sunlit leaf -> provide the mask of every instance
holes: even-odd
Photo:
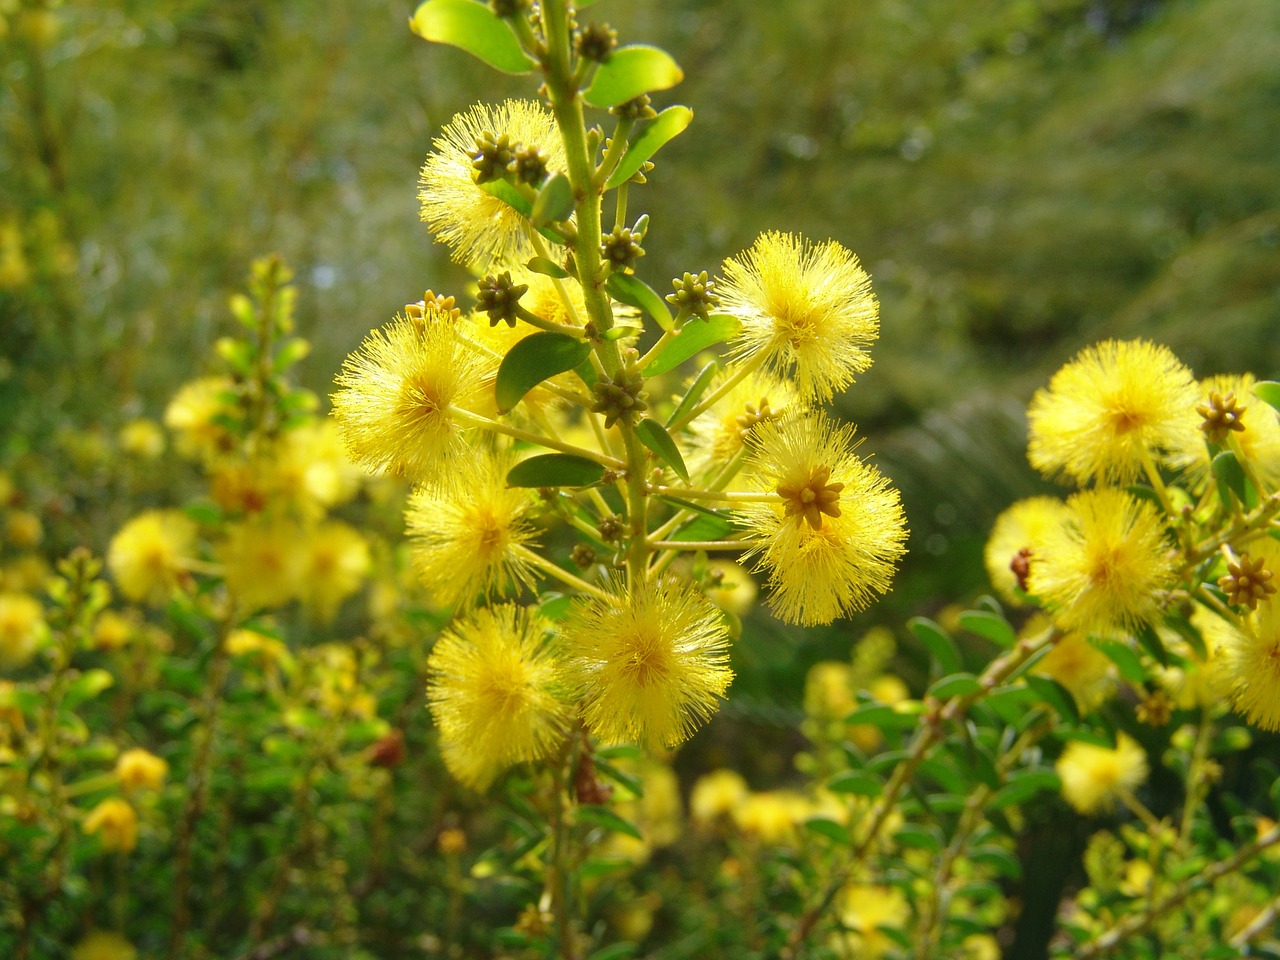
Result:
[[[556,279],[566,279],[571,275],[559,264],[545,257],[538,256],[531,259],[526,263],[526,268],[532,272]]]
[[[838,775],[830,780],[827,785],[827,789],[833,793],[872,797],[877,796],[882,792],[883,784],[879,778],[869,771],[865,770],[852,770]]]
[[[417,8],[410,21],[411,30],[423,39],[460,48],[500,71],[510,74],[521,75],[530,73],[537,64],[524,52],[512,29],[485,4],[476,0],[429,0]]]
[[[1057,791],[1061,785],[1060,779],[1054,771],[1047,769],[1018,771],[1011,775],[1007,784],[999,789],[987,804],[992,809],[999,809],[1023,803],[1040,793],[1048,791]]]
[[[673,318],[663,299],[649,286],[632,274],[613,273],[606,282],[606,289],[615,300],[641,310],[655,320],[664,331],[673,330]]]
[[[960,653],[951,637],[940,625],[925,617],[915,617],[909,621],[908,626],[929,652],[938,665],[940,674],[944,676],[958,672],[963,665]]]
[[[712,361],[705,365],[695,377],[679,402],[665,423],[668,427],[683,417],[688,411],[692,410],[708,387],[720,365],[718,361]]]
[[[970,610],[960,613],[957,619],[961,627],[971,632],[984,637],[1003,648],[1011,647],[1015,643],[1016,636],[1012,626],[999,614],[984,610]]]
[[[572,370],[586,360],[592,349],[590,343],[565,334],[548,331],[540,331],[517,342],[504,357],[497,372],[495,390],[498,409],[502,412],[510,411],[533,387],[553,376]]]
[[[644,418],[636,426],[636,435],[647,448],[655,454],[665,463],[683,480],[688,483],[690,478],[680,450],[663,426],[656,420]]]
[[[588,823],[602,828],[612,833],[621,833],[643,842],[644,837],[639,828],[634,824],[606,808],[595,804],[580,804],[575,808],[578,821]]]
[[[522,487],[551,487],[566,486],[573,487],[586,486],[600,482],[606,472],[604,466],[587,458],[570,454],[555,453],[535,456],[516,464],[507,474],[506,481],[509,486]]]
[[[804,822],[804,826],[808,831],[827,838],[845,846],[851,843],[851,838],[847,828],[835,821],[825,817],[811,817]]]
[[[929,688],[928,693],[939,700],[946,700],[959,696],[966,696],[978,693],[983,689],[982,685],[974,675],[967,673],[958,673],[942,677]]]
[[[741,328],[741,320],[728,314],[714,314],[706,320],[690,319],[674,337],[658,350],[645,368],[646,375],[656,375],[672,369],[708,347],[734,336]]]
[[[568,219],[574,212],[573,194],[568,178],[562,173],[556,173],[547,180],[540,189],[531,207],[530,220],[535,227],[542,227],[554,221],[563,221]]]
[[[629,180],[658,150],[688,127],[693,117],[693,112],[687,106],[669,106],[630,139],[629,145],[606,183],[606,188],[614,188]]]
[[[672,57],[663,50],[649,45],[629,45],[614,50],[608,62],[599,66],[589,87],[582,95],[585,102],[595,107],[609,108],[633,99],[643,94],[672,87],[683,79],[683,73]]]
[[[1272,381],[1260,381],[1254,384],[1253,391],[1255,395],[1262,400],[1278,411],[1280,411],[1280,382]]]

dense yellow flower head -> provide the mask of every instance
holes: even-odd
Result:
[[[96,930],[89,933],[72,948],[70,960],[137,960],[137,949],[119,933]]]
[[[729,816],[746,800],[749,792],[747,782],[738,772],[722,768],[703,775],[694,783],[690,796],[690,813],[694,821],[700,823],[710,823],[722,817]]]
[[[1067,634],[1057,641],[1047,655],[1037,661],[1031,672],[1057,681],[1071,693],[1081,711],[1087,712],[1099,706],[1114,691],[1116,682],[1116,668],[1112,661],[1090,642],[1087,633],[1073,632]],[[1038,633],[1043,629],[1044,619],[1038,615],[1028,623],[1027,635]]]
[[[505,477],[510,464],[509,459],[478,452],[457,462],[455,469],[437,485],[425,485],[413,491],[406,509],[406,524],[414,570],[435,601],[445,606],[473,601],[477,594],[501,593],[512,587],[530,586],[534,575],[524,550],[533,543],[535,533],[528,516],[534,504],[530,490],[505,486]]]
[[[1280,487],[1280,412],[1254,395],[1255,377],[1248,373],[1213,376],[1200,381],[1197,387],[1198,405],[1208,406],[1210,395],[1215,393],[1222,397],[1234,395],[1240,430],[1229,433],[1230,443],[1242,453],[1254,473],[1266,488],[1262,493],[1273,492]],[[1211,476],[1211,452],[1203,430],[1198,430],[1186,446],[1174,449],[1170,464],[1184,470],[1190,476],[1193,489],[1201,489]]]
[[[362,588],[372,564],[367,540],[355,528],[339,521],[326,521],[309,530],[300,546],[302,557],[297,592],[298,599],[324,623],[331,622],[344,600]]]
[[[1152,622],[1159,614],[1162,593],[1172,587],[1175,564],[1160,516],[1152,505],[1133,497],[1120,488],[1104,488],[1080,492],[1067,500],[1070,515],[1062,526],[1046,536],[1028,579],[1029,592],[1045,604],[1055,623],[1067,630],[1097,631]]]
[[[742,320],[742,329],[732,342],[733,357],[748,362],[758,357],[773,376],[792,382],[802,401],[827,401],[872,364],[868,350],[879,334],[879,307],[868,276],[854,254],[833,240],[815,246],[798,235],[769,232],[762,235],[749,249],[723,263],[724,278],[720,285],[721,310]]]
[[[788,384],[757,374],[745,377],[707,410],[690,423],[691,449],[687,457],[690,471],[697,476],[712,478],[736,457],[747,449],[747,440],[755,426],[763,421],[774,420],[796,411],[799,406],[795,392]],[[717,384],[713,381],[709,389],[714,391]]]
[[[557,665],[545,640],[550,625],[531,611],[508,604],[480,609],[466,619],[457,622],[440,636],[429,658],[428,705],[439,732],[443,758],[450,771],[461,783],[481,791],[503,770],[515,763],[543,759],[555,750],[563,738],[572,713],[557,693]]]
[[[1185,449],[1198,438],[1196,407],[1198,392],[1189,370],[1165,347],[1142,341],[1108,341],[1084,349],[1053,376],[1047,389],[1041,389],[1034,395],[1029,410],[1029,461],[1048,477],[1067,477],[1082,485],[1091,481],[1124,483],[1143,473],[1145,460],[1159,456],[1161,452]]]
[[[115,611],[105,610],[96,618],[90,637],[92,647],[97,650],[108,651],[119,650],[128,644],[138,632],[140,624],[136,621]]]
[[[164,425],[176,434],[176,447],[182,455],[194,458],[206,459],[228,452],[234,445],[234,437],[217,418],[232,411],[225,396],[234,386],[230,379],[223,377],[205,377],[191,381],[179,389],[167,406],[164,416]]]
[[[123,452],[131,456],[146,460],[155,460],[163,454],[166,441],[164,433],[159,424],[148,418],[136,418],[126,423],[119,431],[118,441]]]
[[[159,511],[147,511],[128,521],[113,538],[108,549],[107,564],[122,593],[131,600],[163,604],[183,578],[195,551],[196,524],[182,513],[173,510]]]
[[[436,139],[419,175],[421,217],[435,237],[449,247],[454,259],[482,272],[523,262],[534,254],[528,221],[509,205],[481,188],[474,180],[472,164],[477,138],[484,134],[508,137],[512,145],[522,144],[540,149],[548,158],[548,170],[565,171],[564,149],[552,113],[535,101],[509,100],[497,105],[477,104],[452,118]]]
[[[722,615],[691,583],[671,578],[639,585],[614,598],[586,600],[575,607],[561,629],[567,685],[581,705],[581,715],[589,730],[606,743],[632,742],[651,748],[674,746],[686,739],[714,713],[734,674],[728,665],[728,630]]]
[[[1015,502],[996,518],[984,550],[984,562],[991,584],[1002,599],[1015,606],[1023,606],[1026,601],[1020,590],[1025,592],[1027,576],[1045,535],[1061,526],[1070,512],[1064,502],[1055,497],[1037,496]]]
[[[737,511],[752,536],[757,571],[767,571],[772,592],[770,607],[783,620],[804,625],[822,624],[861,609],[889,589],[897,564],[905,552],[906,527],[898,493],[884,476],[854,455],[853,427],[833,426],[821,412],[809,416],[761,423],[753,430],[748,466],[752,483],[761,491],[782,493],[781,501],[742,504]]]
[[[810,801],[800,793],[788,790],[779,790],[749,794],[744,801],[735,807],[732,814],[735,825],[739,830],[767,845],[774,845],[793,842],[798,835],[798,828],[811,815],[813,807]]]
[[[464,433],[450,407],[468,407],[481,387],[482,358],[458,341],[453,322],[441,311],[429,308],[424,323],[399,317],[386,327],[373,330],[353,355],[348,356],[335,382],[340,389],[332,396],[333,412],[349,454],[357,463],[374,470],[382,469],[422,481],[444,475],[467,449]]]
[[[884,932],[884,928],[901,930],[910,918],[911,910],[904,893],[899,888],[853,882],[842,889],[837,902],[843,932],[837,935],[838,949],[843,948],[840,955],[856,957],[860,960],[877,960],[894,947],[896,941]]]
[[[748,572],[735,562],[723,560],[709,562],[709,573],[712,581],[705,589],[706,597],[719,608],[739,617],[745,617],[754,606],[758,595],[758,585]]]
[[[137,816],[132,806],[123,799],[113,797],[102,801],[87,815],[82,823],[82,830],[89,835],[99,834],[103,850],[110,851],[130,852],[135,848],[137,840]]]
[[[317,519],[326,510],[350,499],[357,493],[364,472],[351,461],[346,452],[336,423],[329,419],[318,419],[283,433],[272,451],[268,463],[264,464],[267,487],[271,492],[306,516]]]
[[[0,667],[13,668],[25,665],[34,655],[49,633],[40,603],[24,593],[0,593]]]
[[[1150,771],[1144,750],[1134,739],[1122,732],[1118,736],[1115,749],[1077,741],[1070,742],[1055,765],[1055,769],[1061,779],[1063,796],[1074,809],[1086,815],[1109,809],[1122,794],[1130,793],[1145,781]]]
[[[303,557],[298,548],[305,536],[297,525],[283,518],[259,517],[245,522],[228,525],[225,540],[218,546],[217,555],[223,565],[226,585],[242,614],[264,608],[283,606],[297,595],[300,583]]]
[[[1206,633],[1206,641],[1212,644],[1211,670],[1217,686],[1229,700],[1234,710],[1247,718],[1249,722],[1265,730],[1280,730],[1280,605],[1273,596],[1245,618],[1241,630],[1219,620],[1217,629]]]
[[[163,785],[169,768],[166,761],[141,748],[132,748],[121,753],[117,759],[115,771],[122,787],[126,791],[141,789],[159,790]]]

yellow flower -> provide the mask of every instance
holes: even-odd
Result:
[[[205,377],[187,383],[176,393],[166,409],[164,416],[164,424],[176,434],[176,447],[183,456],[205,459],[227,452],[234,447],[234,437],[217,418],[233,412],[234,408],[229,404],[225,395],[234,389],[233,383],[226,377]]]
[[[459,460],[454,470],[436,486],[422,486],[412,493],[405,514],[414,570],[435,601],[444,605],[472,602],[478,593],[491,594],[533,584],[533,575],[526,552],[535,535],[528,515],[534,503],[529,489],[506,487],[505,479],[510,460],[479,453]]]
[[[20,549],[28,549],[36,547],[43,538],[44,532],[42,524],[38,516],[28,511],[15,510],[9,514],[6,524],[6,536],[9,543]]]
[[[805,715],[811,718],[828,721],[844,719],[856,706],[854,686],[854,672],[851,664],[831,661],[822,661],[811,666],[806,676],[803,699]]]
[[[509,205],[481,188],[474,180],[472,164],[477,138],[484,134],[508,137],[511,144],[535,147],[547,156],[550,171],[566,170],[563,146],[552,113],[534,101],[508,100],[498,105],[478,104],[452,118],[440,133],[419,174],[421,217],[435,237],[449,247],[454,259],[481,272],[526,261],[534,253],[527,220]]]
[[[1115,749],[1076,741],[1069,742],[1054,768],[1062,780],[1062,795],[1075,810],[1086,815],[1111,808],[1118,797],[1130,793],[1145,781],[1149,771],[1145,751],[1135,740],[1124,733],[1119,733]]]
[[[468,448],[463,431],[451,407],[467,407],[479,391],[483,359],[458,341],[453,324],[443,312],[431,307],[422,323],[398,316],[389,326],[372,331],[355,353],[348,356],[336,381],[340,389],[333,396],[333,412],[348,452],[355,461],[370,469],[383,469],[415,479],[430,480],[445,474]]]
[[[218,555],[223,565],[226,584],[242,613],[286,604],[297,595],[302,571],[302,558],[297,547],[303,539],[302,531],[294,524],[284,519],[256,519],[228,526],[226,538],[218,548]]]
[[[47,636],[48,630],[40,603],[29,595],[18,593],[0,593],[0,667],[15,668],[25,665],[34,655]]]
[[[1047,389],[1038,390],[1028,410],[1030,463],[1048,477],[1065,476],[1081,484],[1092,481],[1122,483],[1132,480],[1143,472],[1145,462],[1161,451],[1184,449],[1197,438],[1196,389],[1190,372],[1167,348],[1140,341],[1105,341],[1085,349],[1053,376]]]
[[[145,512],[127,522],[111,541],[108,549],[107,564],[122,592],[131,600],[163,604],[183,580],[195,548],[196,524],[177,510]]]
[[[832,426],[821,412],[808,417],[761,423],[753,432],[749,465],[759,491],[781,493],[781,501],[746,503],[737,512],[753,535],[752,554],[759,553],[755,571],[767,570],[772,591],[770,606],[783,620],[804,625],[823,624],[866,607],[876,596],[889,590],[896,567],[905,550],[906,528],[899,497],[883,475],[854,456],[853,428]]]
[[[96,930],[89,933],[72,949],[71,960],[136,960],[137,952],[133,945],[119,933]]]
[[[168,764],[162,759],[141,748],[135,748],[122,752],[117,759],[115,771],[124,790],[128,792],[142,788],[156,790],[163,786],[168,770]]]
[[[94,649],[102,651],[110,651],[122,649],[135,635],[138,629],[138,623],[125,616],[110,610],[105,610],[96,619],[91,636],[91,642]]]
[[[1063,628],[1092,631],[1152,622],[1160,612],[1161,593],[1171,587],[1175,568],[1161,519],[1151,504],[1137,500],[1122,489],[1104,488],[1077,493],[1066,502],[1071,514],[1060,528],[1046,535],[1028,581],[1029,592],[1046,604],[1055,622]]]
[[[754,579],[737,563],[722,560],[709,562],[709,572],[714,579],[705,591],[708,598],[719,608],[740,617],[746,616],[754,606],[758,593],[758,587]]]
[[[137,817],[133,807],[123,799],[113,797],[102,801],[87,815],[82,824],[83,831],[88,835],[101,834],[102,849],[109,851],[131,852],[135,847],[137,839]]]
[[[159,425],[153,420],[146,418],[136,418],[125,424],[119,431],[118,438],[122,450],[128,455],[146,460],[155,460],[165,451],[165,436]]]
[[[700,823],[710,823],[722,817],[729,816],[746,800],[749,792],[745,779],[735,771],[728,769],[718,769],[700,777],[694,784],[690,796],[690,812],[693,819]]]
[[[881,928],[901,929],[910,916],[910,909],[902,890],[885,886],[856,883],[842,889],[839,901],[839,918],[846,932],[838,936],[845,951],[842,955],[856,957],[860,960],[878,960],[896,943]]]
[[[240,628],[230,632],[226,641],[227,652],[233,656],[252,656],[266,664],[278,665],[287,673],[291,673],[295,668],[295,661],[287,646],[280,639],[246,628]]]
[[[1280,487],[1280,413],[1254,395],[1255,377],[1248,373],[1213,376],[1200,381],[1197,388],[1200,405],[1208,406],[1209,395],[1216,393],[1222,398],[1234,393],[1239,424],[1243,429],[1229,433],[1230,442],[1237,446],[1265,487],[1264,494]],[[1211,452],[1203,430],[1198,430],[1188,440],[1189,445],[1175,450],[1170,458],[1170,464],[1187,472],[1193,489],[1201,489],[1211,476]]]
[[[871,281],[855,255],[833,240],[814,246],[799,236],[772,232],[763,234],[747,251],[724,262],[724,279],[720,286],[722,310],[741,319],[742,327],[732,343],[734,357],[747,363],[759,357],[767,371],[779,379],[792,381],[802,401],[827,401],[872,364],[867,351],[879,334],[878,303],[871,289]]]
[[[1115,682],[1115,667],[1111,660],[1089,641],[1087,633],[1072,632],[1058,640],[1048,654],[1038,661],[1032,669],[1032,673],[1054,679],[1068,689],[1081,710],[1088,711],[1098,707],[1113,690]],[[1029,624],[1024,633],[1031,635],[1039,632],[1043,627],[1043,618],[1036,616]]]
[[[1228,697],[1235,711],[1245,716],[1249,722],[1265,730],[1280,730],[1280,605],[1274,597],[1262,604],[1245,618],[1242,629],[1237,629],[1220,621],[1220,626],[1211,633],[1206,630],[1206,640],[1212,643],[1211,670],[1218,686]]]
[[[646,759],[636,763],[621,763],[622,769],[636,777],[643,785],[643,794],[639,797],[624,796],[615,802],[614,809],[616,813],[639,828],[644,839],[639,840],[621,833],[611,834],[600,852],[634,864],[646,862],[653,850],[670,846],[680,839],[683,828],[683,808],[676,774],[668,765],[651,759]]]
[[[1064,502],[1055,497],[1039,496],[1018,501],[1005,510],[996,518],[984,550],[984,561],[990,581],[1001,598],[1016,606],[1023,606],[1026,601],[1019,591],[1025,591],[1028,573],[1045,535],[1061,526],[1069,512]]]
[[[731,812],[737,829],[767,845],[787,843],[796,839],[798,826],[811,815],[812,806],[806,797],[796,792],[783,790],[751,794]]]
[[[460,782],[477,790],[484,790],[501,771],[518,762],[539,760],[550,755],[562,741],[570,718],[570,708],[556,695],[556,665],[545,638],[550,625],[531,611],[510,604],[478,609],[470,618],[457,622],[440,636],[429,658],[428,705],[440,735],[441,750],[446,766]]]
[[[690,582],[668,579],[657,583],[647,582],[611,600],[589,599],[573,609],[562,628],[566,680],[580,703],[586,726],[604,742],[635,742],[647,747],[674,746],[687,738],[714,713],[733,675],[728,665],[728,629],[720,613]]]
[[[368,574],[371,563],[368,543],[358,531],[349,525],[338,521],[330,521],[318,525],[307,534],[302,545],[302,568],[297,591],[299,600],[322,622],[327,623],[333,619],[343,601],[361,588]]]
[[[753,373],[745,378],[690,424],[692,450],[688,457],[690,472],[711,479],[747,449],[747,440],[755,426],[761,422],[780,418],[798,408],[795,392],[789,385]],[[709,390],[716,390],[714,380]]]

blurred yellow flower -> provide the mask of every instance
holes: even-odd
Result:
[[[183,580],[195,550],[196,524],[177,510],[147,511],[128,521],[113,538],[108,549],[107,564],[123,594],[131,600],[156,604],[164,603]]]
[[[71,960],[137,960],[137,951],[132,944],[119,933],[96,930],[90,932],[72,948]]]
[[[339,521],[327,521],[308,531],[301,545],[302,561],[297,593],[299,601],[323,623],[330,622],[343,602],[362,587],[368,575],[371,563],[368,543],[356,529]]]
[[[122,787],[126,792],[141,789],[159,790],[163,785],[168,771],[168,764],[162,759],[141,748],[132,748],[121,753],[117,759],[115,771]]]
[[[1229,699],[1234,710],[1263,730],[1280,730],[1280,602],[1273,596],[1245,618],[1241,630],[1220,621],[1212,632],[1206,631],[1206,640],[1213,644],[1211,667],[1217,686]]]
[[[794,841],[798,834],[798,827],[810,816],[812,809],[810,802],[802,795],[793,791],[781,790],[749,794],[732,812],[734,822],[739,830],[767,845],[785,844]]]
[[[43,538],[44,534],[43,526],[38,516],[28,511],[15,510],[9,513],[6,523],[6,539],[12,545],[20,549],[29,549],[37,546]]]
[[[581,704],[582,717],[589,730],[606,743],[632,742],[651,748],[674,746],[687,738],[714,713],[734,673],[728,666],[728,631],[721,613],[689,582],[669,579],[657,583],[645,582],[626,592],[618,583],[613,586],[623,595],[608,599],[590,598],[574,607],[561,629],[566,682]]]
[[[690,797],[690,812],[694,822],[709,823],[732,814],[746,799],[749,791],[745,779],[736,771],[722,768],[703,775],[694,783]]]
[[[0,593],[0,667],[15,668],[25,665],[34,655],[49,634],[40,603],[29,595],[18,593]]]
[[[292,522],[277,518],[257,518],[246,522],[228,525],[225,540],[217,547],[217,555],[223,565],[226,584],[240,611],[246,613],[264,608],[283,606],[296,596],[300,583],[303,557],[298,548],[304,538],[302,530]]]
[[[839,918],[846,932],[837,935],[836,944],[841,956],[863,960],[879,960],[896,942],[885,933],[882,928],[901,929],[910,916],[911,911],[903,892],[896,888],[860,883],[848,884],[841,892],[838,901]]]
[[[759,374],[750,374],[739,382],[707,410],[690,422],[691,450],[687,457],[691,474],[712,479],[738,456],[746,451],[747,440],[757,424],[794,413],[798,406],[796,393],[789,385]],[[708,390],[715,391],[719,381],[713,381]]]
[[[742,320],[741,330],[731,342],[733,359],[745,363],[760,362],[769,374],[793,384],[798,397],[805,402],[826,402],[872,364],[868,350],[879,334],[879,308],[869,278],[854,254],[832,240],[815,246],[798,235],[769,232],[760,236],[751,248],[723,263],[724,279],[720,285],[721,310]]]
[[[86,816],[82,824],[82,830],[89,835],[100,835],[102,849],[109,851],[131,852],[135,847],[137,839],[137,816],[132,806],[123,799],[113,797],[102,801]]]
[[[1002,599],[1016,606],[1023,606],[1027,600],[1018,591],[1025,591],[1031,564],[1037,555],[1044,537],[1062,525],[1069,513],[1065,503],[1056,497],[1038,496],[1017,501],[996,518],[984,550],[984,561],[990,582]]]
[[[122,451],[130,456],[145,460],[155,460],[163,454],[165,447],[165,435],[159,424],[148,418],[136,418],[126,423],[119,431],[118,440]]]
[[[1124,483],[1142,474],[1145,462],[1164,451],[1185,450],[1199,438],[1195,408],[1199,396],[1189,370],[1165,347],[1142,341],[1108,341],[1086,348],[1055,374],[1047,387],[1034,395],[1029,410],[1029,459],[1033,467],[1050,477],[1066,476],[1082,485],[1091,481]]]
[[[1114,749],[1078,741],[1070,741],[1055,765],[1055,769],[1062,780],[1062,795],[1075,810],[1086,815],[1109,809],[1120,796],[1130,793],[1146,780],[1149,770],[1146,755],[1140,744],[1121,731],[1117,737],[1117,744]]]
[[[1116,670],[1113,662],[1089,641],[1088,633],[1072,632],[1058,640],[1048,654],[1039,660],[1031,670],[1033,674],[1054,679],[1069,690],[1081,711],[1087,712],[1099,706],[1114,690]],[[1029,637],[1044,630],[1043,617],[1032,617],[1023,633]]]
[[[138,629],[138,625],[128,617],[111,610],[105,610],[96,618],[90,637],[91,643],[94,649],[104,651],[119,650],[129,643]]]
[[[206,459],[225,453],[234,447],[234,437],[218,419],[233,412],[234,408],[228,401],[227,394],[235,388],[230,379],[223,377],[206,377],[194,380],[182,386],[169,403],[164,415],[164,424],[176,434],[176,445],[179,453],[188,457]]]

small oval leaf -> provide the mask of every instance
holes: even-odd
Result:
[[[495,391],[499,410],[505,413],[515,406],[533,387],[551,377],[573,369],[586,360],[592,349],[590,343],[556,332],[544,331],[536,333],[517,342],[502,360],[497,373]]]
[[[916,617],[909,621],[908,626],[929,652],[933,659],[938,663],[940,675],[945,676],[959,672],[963,665],[960,652],[949,635],[939,624],[925,617]]]
[[[1212,470],[1219,486],[1219,492],[1225,506],[1230,510],[1230,503],[1225,491],[1229,490],[1241,504],[1251,508],[1256,502],[1256,497],[1251,497],[1252,488],[1234,452],[1225,449],[1212,459]]]
[[[647,418],[640,421],[636,426],[636,434],[644,445],[665,463],[683,480],[688,483],[690,478],[680,450],[666,430],[658,421]]]
[[[626,150],[606,183],[606,188],[612,189],[627,181],[663,146],[686,129],[692,121],[693,113],[688,107],[678,105],[668,107],[632,137]]]
[[[417,8],[410,21],[411,31],[426,40],[458,47],[505,74],[522,75],[530,73],[536,64],[523,50],[513,30],[485,4],[471,0],[429,0]]]
[[[641,310],[655,320],[664,331],[670,331],[674,329],[672,316],[663,299],[650,287],[632,274],[613,273],[606,282],[606,289],[615,300]]]
[[[974,675],[969,673],[958,673],[942,677],[929,688],[928,693],[939,700],[947,700],[959,696],[968,696],[982,691],[982,685]]]
[[[604,466],[592,460],[571,454],[556,453],[535,456],[516,464],[507,474],[506,481],[509,486],[522,487],[556,487],[560,486],[579,487],[597,483],[605,476]]]
[[[718,361],[712,361],[704,366],[695,377],[676,407],[666,421],[667,427],[676,422],[687,412],[693,408],[706,390],[714,377],[720,365]]]
[[[741,320],[728,314],[714,314],[706,320],[692,319],[663,347],[654,354],[645,368],[646,375],[653,376],[672,369],[708,347],[734,336],[741,327]]]
[[[883,784],[879,777],[867,770],[852,770],[845,773],[838,775],[828,782],[827,789],[833,793],[872,797],[879,796],[883,788]]]
[[[574,211],[573,195],[569,180],[563,173],[556,173],[547,180],[540,189],[532,205],[530,220],[533,226],[540,228],[552,222],[568,220]]]
[[[851,837],[847,828],[835,821],[825,817],[813,817],[806,820],[804,825],[807,830],[831,840],[842,845],[850,845]]]
[[[579,821],[589,823],[602,828],[612,833],[621,833],[632,837],[637,840],[643,841],[644,837],[639,828],[632,823],[606,808],[591,804],[579,804],[576,808],[576,815]]]
[[[600,65],[589,88],[582,94],[585,102],[595,107],[606,108],[612,107],[644,94],[673,87],[683,79],[683,73],[672,57],[662,49],[646,45],[628,45],[614,51],[608,62]]]
[[[1254,384],[1253,393],[1260,399],[1278,411],[1280,411],[1280,382],[1272,381],[1260,381]]]
[[[545,257],[538,256],[531,259],[525,266],[531,272],[557,279],[566,279],[571,275],[559,264]]]
[[[1001,615],[985,610],[970,610],[960,613],[957,619],[960,626],[969,631],[990,640],[998,646],[1007,649],[1014,644],[1016,637],[1013,627]]]
[[[1067,688],[1052,678],[1030,674],[1023,679],[1027,686],[1036,692],[1040,699],[1054,709],[1064,721],[1073,725],[1079,723],[1080,716],[1074,697]]]
[[[504,180],[496,180],[477,185],[477,188],[486,192],[505,203],[527,219],[532,217],[533,204],[511,184]],[[545,224],[537,228],[540,234],[555,243],[562,245],[565,241],[565,236],[551,225]]]

